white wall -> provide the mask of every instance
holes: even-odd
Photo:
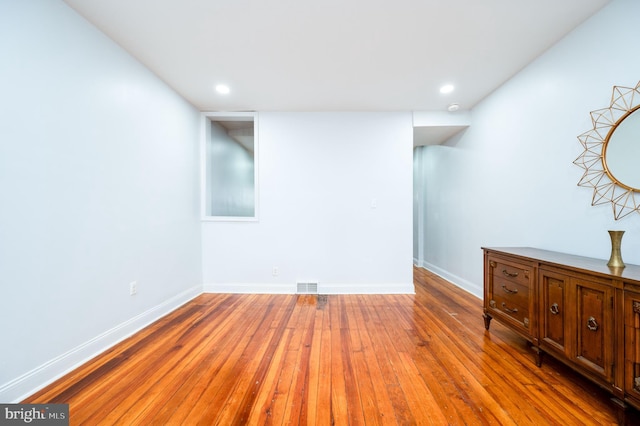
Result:
[[[622,245],[623,260],[628,263],[640,264],[640,215],[634,214],[615,222],[610,205],[591,207],[592,190],[576,186],[584,171],[572,163],[583,151],[576,136],[592,128],[589,111],[609,106],[613,85],[635,86],[640,79],[640,57],[638,53],[640,3],[635,0],[616,0],[578,28],[474,108],[471,127],[441,146],[429,147],[415,151],[422,164],[425,202],[424,257],[420,263],[441,273],[479,296],[482,292],[482,261],[481,246],[531,246],[608,260],[610,252],[609,229],[626,230]]]
[[[201,291],[201,269],[198,174],[199,113],[125,52],[60,1],[46,0],[0,1],[0,335],[0,402],[16,401],[49,380]],[[129,296],[129,282],[138,281],[138,295]]]
[[[413,292],[412,273],[412,129],[411,113],[261,113],[259,117],[259,167],[260,221],[255,223],[203,222],[203,271],[206,291],[295,292],[297,281],[318,282],[319,293],[394,293]],[[278,267],[279,276],[272,276],[273,267]]]

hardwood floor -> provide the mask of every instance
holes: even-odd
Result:
[[[616,413],[606,393],[547,356],[541,369],[537,367],[525,342],[494,320],[488,333],[484,328],[481,301],[425,270],[414,268],[416,295],[342,295],[320,296],[206,294],[202,295],[24,401],[30,403],[69,403],[71,424],[158,425],[210,424],[231,425],[291,424],[344,425],[385,424],[415,425],[616,425]]]

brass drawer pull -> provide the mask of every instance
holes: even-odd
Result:
[[[553,303],[550,308],[550,312],[554,315],[558,315],[559,313],[559,307],[557,303]]]
[[[598,330],[599,326],[596,320],[592,315],[588,320],[587,323],[587,327],[590,331],[594,331],[594,332]]]
[[[502,289],[506,292],[512,294],[516,294],[518,293],[518,289],[517,288],[512,290],[506,287],[506,285],[502,285]]]
[[[517,308],[511,309],[507,308],[505,303],[503,301],[501,305],[504,310],[505,311],[509,313],[515,314],[519,311],[518,310]]]
[[[505,276],[512,277],[516,277],[520,274],[518,272],[512,273],[509,272],[505,269],[503,269],[502,272]]]

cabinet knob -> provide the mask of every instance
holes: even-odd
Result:
[[[554,315],[558,315],[560,311],[559,312],[559,307],[557,303],[553,303],[550,307],[550,312]]]
[[[597,331],[599,327],[599,325],[596,320],[592,315],[588,320],[587,323],[587,328],[591,331]]]

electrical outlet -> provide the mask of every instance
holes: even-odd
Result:
[[[272,276],[276,277],[277,276],[279,275],[279,268],[274,266],[272,269]]]
[[[132,281],[129,285],[130,295],[132,295],[132,296],[137,294],[137,281]]]

